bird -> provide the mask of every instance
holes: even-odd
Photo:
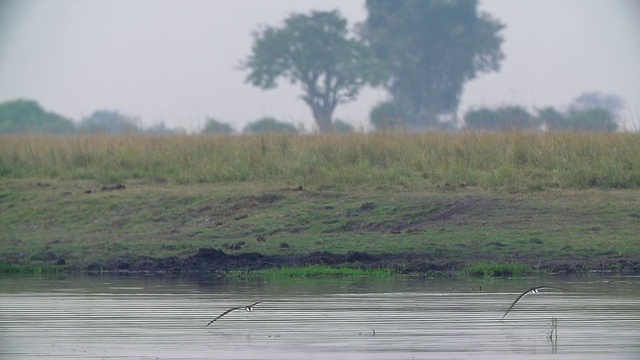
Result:
[[[225,315],[233,311],[241,309],[245,309],[248,313],[254,310],[253,307],[262,302],[258,301],[248,306],[241,306],[230,308],[225,311],[209,322],[205,327],[208,326],[215,321],[219,319]]]
[[[551,286],[537,286],[529,289],[519,295],[513,302],[506,311],[502,317],[503,320],[506,315],[507,315],[509,311],[513,308],[518,301],[527,295],[539,293],[541,289],[554,289],[564,291],[569,291],[567,290],[562,288]]]

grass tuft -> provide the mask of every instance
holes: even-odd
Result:
[[[51,273],[55,273],[60,270],[52,266],[27,266],[14,264],[10,264],[4,261],[0,261],[0,274],[32,274]]]
[[[484,262],[479,262],[465,268],[461,272],[464,276],[479,277],[522,277],[532,275],[536,273],[530,266],[522,264],[507,264]]]
[[[299,267],[287,267],[273,268],[260,271],[259,274],[266,278],[310,278],[333,277],[347,277],[356,276],[379,277],[385,277],[394,276],[394,271],[387,269],[367,269],[343,267],[333,267],[321,265],[309,265],[311,266]]]

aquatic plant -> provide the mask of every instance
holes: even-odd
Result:
[[[266,269],[259,272],[260,276],[277,278],[280,277],[304,278],[325,277],[365,276],[371,276],[382,277],[395,275],[393,271],[389,269],[368,269],[345,267],[333,267],[322,265],[309,265],[311,266],[297,267],[283,267]]]
[[[558,333],[557,331],[558,319],[554,317],[551,318],[550,327],[550,331],[548,335],[547,336],[548,339],[553,342],[557,342]]]
[[[553,354],[557,353],[558,329],[557,331],[558,325],[558,319],[552,316],[550,326],[550,331],[547,337],[551,342],[552,350]]]
[[[521,277],[530,275],[537,272],[528,265],[514,263],[510,264],[485,262],[479,262],[465,268],[461,272],[463,276],[485,277]]]
[[[59,271],[59,269],[53,266],[29,266],[14,264],[9,264],[4,261],[0,261],[0,274],[25,274],[29,273],[31,274],[50,273],[54,273]]]

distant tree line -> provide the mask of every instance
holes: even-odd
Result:
[[[501,108],[489,109],[485,108],[468,111],[464,117],[465,129],[484,131],[509,131],[532,130],[587,132],[613,132],[618,130],[618,125],[612,113],[606,109],[600,108],[585,110],[574,110],[566,112],[561,112],[551,107],[547,107],[540,110],[536,114],[532,114],[520,106],[506,106]]]
[[[512,105],[490,108],[486,107],[471,109],[465,113],[460,123],[455,125],[449,123],[448,131],[466,130],[477,131],[523,131],[530,130],[568,132],[613,132],[620,129],[619,120],[619,113],[622,108],[622,101],[618,96],[603,94],[596,92],[589,92],[576,97],[564,112],[552,107],[546,107],[531,113],[522,106]],[[376,130],[383,131],[407,130],[403,120],[406,115],[401,107],[390,101],[378,104],[370,113],[370,122]],[[446,129],[441,126],[440,130]]]
[[[614,95],[607,95],[595,92],[590,92],[581,95],[574,99],[566,111],[561,111],[551,107],[547,107],[537,110],[535,114],[529,112],[521,106],[505,106],[493,109],[483,108],[470,110],[464,116],[464,129],[470,130],[491,131],[542,130],[564,132],[613,132],[619,130],[618,114],[622,107],[622,100]]]
[[[19,99],[0,103],[0,134],[55,134],[59,135],[70,134],[142,134],[157,135],[184,134],[185,130],[168,128],[163,122],[147,128],[143,128],[138,118],[110,110],[99,110],[77,122],[52,112],[47,112],[34,100]]]
[[[620,129],[618,112],[622,109],[622,100],[617,96],[592,92],[580,95],[563,111],[551,107],[547,107],[530,112],[522,106],[512,105],[493,108],[477,108],[467,111],[459,123],[449,122],[440,124],[438,131],[524,131],[528,130],[566,132],[614,132]],[[127,134],[172,135],[186,134],[185,130],[168,128],[163,122],[146,128],[142,127],[139,118],[123,114],[117,111],[99,110],[77,122],[54,113],[44,111],[38,103],[32,100],[15,100],[0,104],[0,134]],[[304,132],[304,128],[272,117],[264,117],[249,123],[239,132],[231,125],[211,117],[207,119],[201,134],[220,135],[278,133],[298,134]],[[403,119],[407,116],[403,108],[390,101],[377,104],[370,112],[370,123],[376,131],[405,131],[412,130]],[[334,133],[351,133],[355,131],[353,126],[337,118],[332,125]]]
[[[271,117],[263,117],[247,124],[240,133],[245,134],[283,133],[294,134],[298,134],[304,132],[304,128],[301,126],[297,127],[287,122],[281,121]],[[208,118],[202,133],[207,134],[230,135],[236,133],[235,129],[230,125],[217,120],[213,118]],[[333,125],[334,127],[334,131],[338,133],[350,133],[355,131],[353,126],[341,120],[335,120]]]
[[[0,134],[55,134],[59,135],[70,134],[113,134],[117,135],[132,134],[161,135],[173,135],[186,134],[185,130],[168,128],[163,122],[144,129],[139,118],[123,114],[117,111],[107,110],[99,110],[77,122],[52,112],[45,111],[36,101],[21,99],[0,103]],[[265,117],[256,120],[245,126],[241,133],[248,134],[270,133],[274,132],[296,134],[304,130],[286,122],[269,117]],[[231,135],[237,132],[231,125],[209,117],[201,133],[206,134]],[[352,126],[339,120],[336,124],[336,131],[349,132],[354,131]]]

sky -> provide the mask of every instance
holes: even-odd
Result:
[[[265,25],[279,26],[290,13],[338,9],[352,25],[367,18],[363,0],[240,0],[236,1],[178,0],[0,0],[0,103],[20,98],[36,100],[44,109],[78,121],[98,110],[113,110],[139,118],[145,128],[159,123],[193,132],[201,130],[209,116],[240,130],[249,122],[268,115],[314,131],[315,127],[310,109],[300,99],[301,89],[282,80],[276,89],[262,90],[245,83],[246,72],[238,67],[250,54],[254,31]],[[640,0],[480,0],[480,8],[505,24],[503,50],[506,56],[498,73],[483,74],[465,85],[459,112],[460,117],[470,108],[521,105],[531,111],[549,106],[564,110],[580,93],[594,91],[621,96],[626,103],[621,115],[627,127],[634,130],[640,127]],[[338,106],[335,116],[361,129],[369,129],[368,114],[374,105],[389,98],[385,90],[366,88],[355,102]]]

